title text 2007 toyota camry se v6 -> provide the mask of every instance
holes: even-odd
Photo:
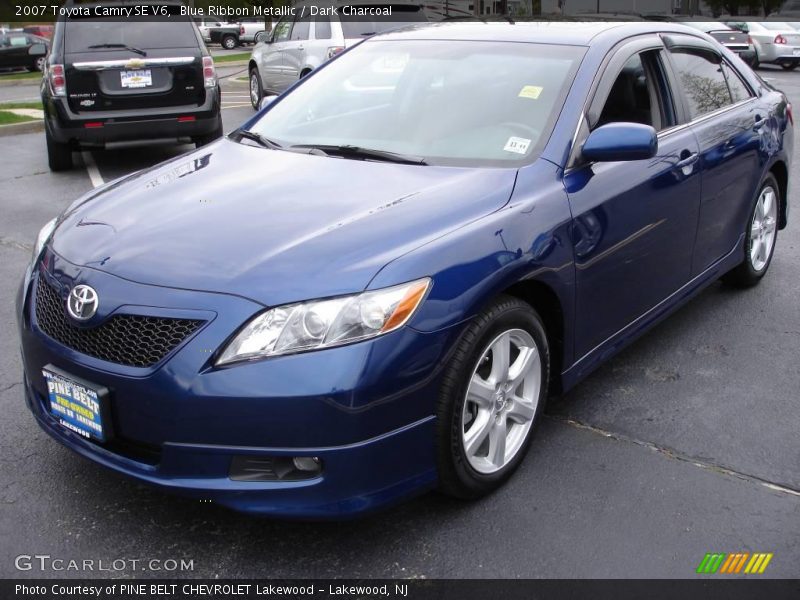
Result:
[[[239,130],[211,145],[107,185],[81,198],[41,231],[17,300],[27,402],[42,429],[77,453],[135,479],[246,511],[297,517],[334,517],[361,513],[435,487],[458,497],[477,498],[500,486],[521,463],[548,394],[562,392],[708,284],[723,276],[733,284],[754,285],[765,275],[787,213],[787,171],[793,143],[791,107],[786,99],[705,34],[675,24],[514,24],[454,23],[377,35],[331,61],[265,107]]]

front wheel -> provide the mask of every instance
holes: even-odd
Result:
[[[235,36],[229,35],[224,37],[223,38],[221,44],[224,48],[230,50],[236,48],[238,44],[238,42]]]
[[[726,282],[735,285],[747,287],[757,284],[766,273],[770,265],[774,251],[777,237],[781,197],[780,188],[774,176],[770,172],[760,186],[745,230],[744,259],[742,263],[723,277]]]
[[[514,297],[501,296],[469,325],[461,337],[446,371],[437,407],[437,457],[441,492],[460,498],[476,498],[486,495],[500,486],[508,479],[523,460],[547,395],[550,365],[549,347],[544,327],[537,313],[526,303]]]

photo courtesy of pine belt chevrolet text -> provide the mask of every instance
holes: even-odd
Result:
[[[23,358],[25,402],[44,432],[82,457],[162,490],[210,501],[241,511],[284,517],[335,519],[361,515],[434,489],[465,500],[485,497],[511,477],[536,439],[537,425],[548,397],[565,394],[591,372],[720,277],[731,287],[755,286],[766,275],[788,216],[788,175],[794,143],[792,108],[785,95],[752,71],[740,57],[701,30],[670,22],[457,22],[409,25],[348,44],[295,81],[267,81],[271,72],[255,62],[245,70],[255,115],[227,136],[220,137],[217,79],[199,33],[181,32],[183,48],[134,56],[124,48],[111,48],[111,67],[77,56],[80,37],[64,42],[58,21],[42,92],[61,120],[47,125],[55,167],[68,168],[70,150],[104,134],[84,126],[107,118],[114,107],[74,105],[71,90],[101,90],[112,104],[127,107],[126,94],[143,94],[181,72],[197,97],[189,126],[197,149],[95,188],[42,228],[17,294],[16,309]],[[133,57],[152,79],[120,88],[119,66]],[[181,111],[152,105],[156,118]],[[158,21],[142,43],[158,41]]]

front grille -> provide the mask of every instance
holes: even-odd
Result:
[[[65,302],[56,290],[40,276],[38,280],[35,312],[39,328],[50,337],[69,348],[99,359],[123,365],[137,367],[148,367],[157,363],[200,327],[204,321],[200,320],[155,317],[138,315],[115,315],[99,326],[90,328],[78,327],[70,323],[65,312]]]

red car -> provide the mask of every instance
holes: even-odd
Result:
[[[46,38],[47,39],[51,39],[53,34],[54,29],[54,25],[31,25],[23,28],[23,32]]]

